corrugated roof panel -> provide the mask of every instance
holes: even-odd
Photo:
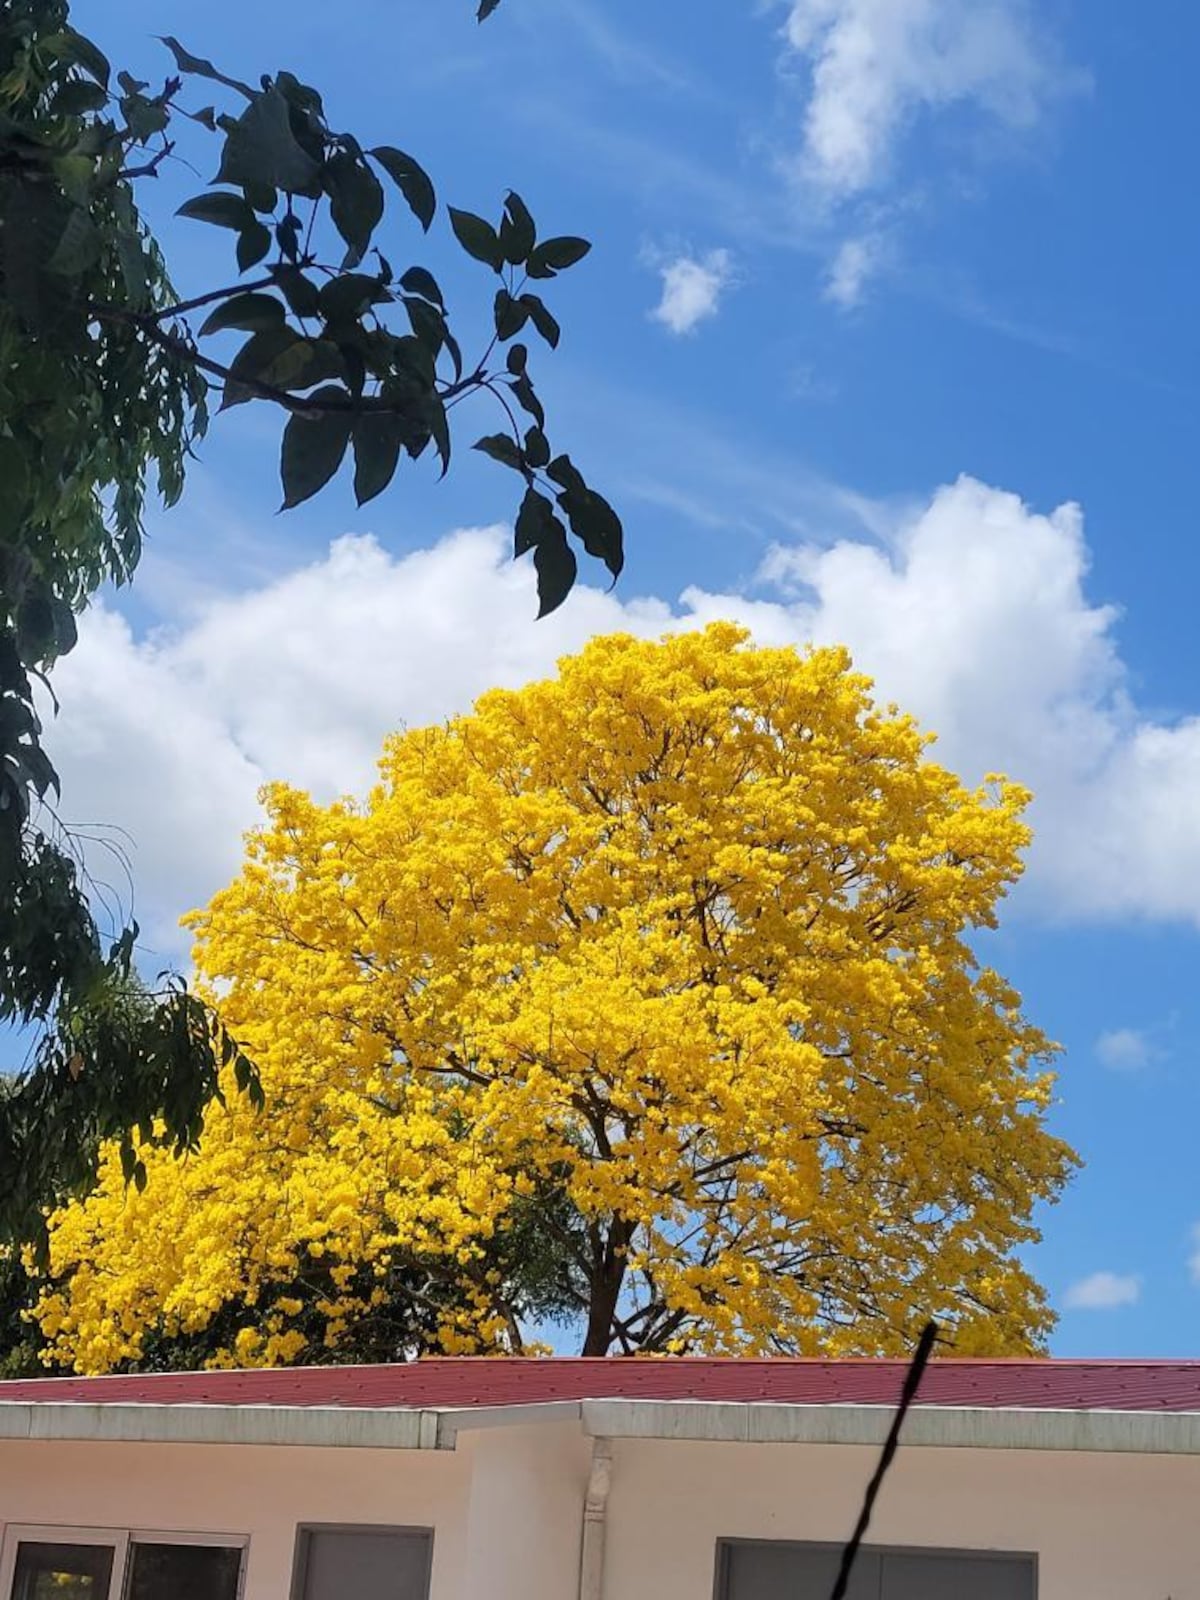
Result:
[[[897,1401],[906,1364],[888,1360],[622,1359],[526,1359],[432,1358],[408,1364],[0,1381],[0,1402],[47,1402],[440,1408],[608,1398],[809,1404],[891,1405]],[[1200,1412],[1200,1362],[1045,1360],[940,1360],[928,1368],[918,1402],[924,1406]]]

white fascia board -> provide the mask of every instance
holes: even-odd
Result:
[[[438,1442],[440,1448],[455,1448],[458,1433],[474,1431],[580,1421],[585,1401],[547,1401],[526,1404],[443,1408],[438,1412]]]
[[[414,1449],[447,1448],[439,1439],[439,1413],[415,1409],[188,1404],[86,1403],[49,1401],[29,1403],[0,1402],[0,1438],[48,1440],[87,1440]]]
[[[908,1412],[901,1439],[907,1447],[986,1448],[1200,1455],[1200,1413],[949,1407],[925,1406]],[[594,1437],[881,1446],[895,1416],[891,1407],[847,1405],[787,1405],[770,1403],[670,1402],[604,1400],[583,1402],[583,1432]]]

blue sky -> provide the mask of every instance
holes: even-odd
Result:
[[[514,186],[547,232],[583,232],[597,244],[589,261],[549,288],[566,337],[537,370],[554,433],[624,513],[630,561],[615,595],[587,589],[535,629],[529,575],[505,564],[498,527],[514,509],[508,474],[465,453],[444,485],[420,467],[360,513],[343,483],[297,513],[277,517],[276,420],[246,408],[216,423],[181,509],[158,521],[135,592],[105,603],[60,674],[64,711],[53,737],[74,815],[129,826],[148,961],[184,954],[174,919],[229,875],[262,778],[285,777],[325,792],[362,787],[384,730],[456,710],[491,682],[521,682],[600,627],[660,628],[671,616],[741,615],[766,639],[842,638],[891,695],[943,735],[942,755],[972,779],[998,767],[1036,788],[1039,837],[1028,876],[984,952],[1023,988],[1031,1015],[1066,1047],[1056,1121],[1087,1161],[1033,1260],[1063,1312],[1057,1354],[1192,1355],[1200,1292],[1200,1199],[1195,1174],[1200,882],[1200,674],[1192,644],[1196,584],[1197,230],[1189,193],[1197,114],[1190,76],[1200,23],[1168,0],[1128,8],[1073,0],[700,0],[649,7],[626,0],[509,0],[479,29],[468,0],[360,0],[353,4],[75,0],[75,20],[143,78],[163,75],[162,31],[246,77],[285,65],[322,89],[333,122],[416,154],[451,203],[491,215]],[[384,249],[396,265],[422,260],[443,277],[468,350],[491,298],[487,272],[458,256],[440,219],[428,243],[397,213]],[[147,199],[184,293],[211,286],[229,241],[171,213],[201,182],[175,163]]]

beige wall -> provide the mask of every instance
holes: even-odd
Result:
[[[571,1600],[576,1593],[581,1508],[591,1447],[573,1424],[464,1434],[457,1452],[204,1445],[159,1445],[0,1441],[0,1521],[250,1534],[245,1600],[288,1600],[296,1524],[303,1521],[432,1525],[436,1528],[432,1600]],[[884,1544],[1037,1551],[1040,1561],[1040,1600],[1200,1600],[1200,1457],[914,1449],[901,1454],[881,1497],[870,1538]],[[718,1536],[837,1540],[849,1530],[876,1457],[873,1450],[832,1446],[770,1446],[626,1440],[615,1443],[604,1600],[710,1600]]]
[[[207,1445],[131,1444],[2,1441],[0,1445],[0,1519],[7,1523],[37,1523],[166,1531],[208,1531],[250,1535],[244,1600],[288,1600],[297,1524],[308,1521],[423,1525],[436,1527],[432,1600],[457,1600],[462,1592],[462,1534],[469,1490],[465,1459],[449,1452]]]
[[[901,1453],[881,1493],[869,1538],[877,1543],[1035,1552],[1039,1555],[1039,1600],[1200,1600],[1200,1458],[924,1448]],[[839,1540],[850,1532],[877,1455],[873,1450],[834,1446],[765,1446],[630,1440],[616,1443],[610,1509],[605,1600],[712,1600],[716,1537]]]

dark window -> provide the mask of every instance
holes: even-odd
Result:
[[[867,1549],[860,1552],[851,1581],[848,1600],[1036,1600],[1035,1562],[1032,1557],[989,1553]],[[732,1541],[719,1544],[717,1600],[828,1600],[840,1562],[841,1548],[833,1545]]]
[[[237,1600],[243,1550],[226,1546],[138,1542],[131,1547],[126,1600]]]
[[[352,1596],[370,1600],[427,1600],[432,1552],[432,1531],[427,1529],[329,1528],[310,1527],[299,1530],[293,1600],[346,1600]]]
[[[112,1546],[45,1543],[38,1541],[22,1541],[17,1549],[12,1588],[12,1600],[108,1600],[114,1553]]]

